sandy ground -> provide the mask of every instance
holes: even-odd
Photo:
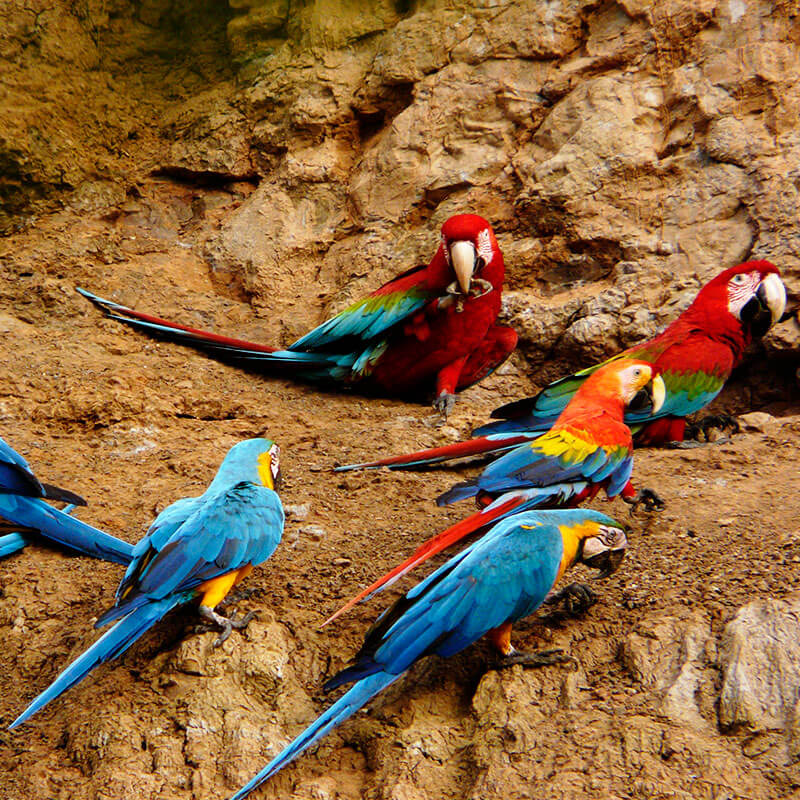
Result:
[[[265,321],[213,284],[201,259],[173,244],[131,253],[125,233],[114,220],[82,220],[64,211],[40,221],[38,227],[0,242],[4,264],[0,277],[0,434],[30,461],[40,478],[82,493],[90,503],[80,517],[133,543],[168,502],[203,491],[229,446],[246,437],[268,435],[283,447],[283,503],[292,510],[279,551],[246,581],[253,593],[239,604],[282,633],[297,685],[307,695],[293,716],[284,710],[263,723],[287,727],[282,740],[321,707],[320,680],[348,660],[384,599],[364,605],[321,633],[316,626],[341,602],[405,556],[419,541],[467,513],[467,508],[436,509],[432,499],[471,468],[415,473],[333,474],[331,465],[450,441],[486,418],[493,407],[532,390],[522,357],[461,397],[446,428],[428,406],[335,393],[241,371],[178,346],[154,342],[107,320],[72,291],[75,284],[226,333],[258,338]],[[523,647],[566,646],[582,665],[583,694],[555,740],[530,747],[560,750],[600,714],[620,728],[643,718],[681,738],[681,727],[663,719],[655,694],[625,666],[625,637],[653,620],[701,615],[717,637],[738,607],[757,597],[783,597],[800,587],[800,510],[797,493],[800,417],[789,401],[772,405],[774,416],[763,427],[697,450],[637,452],[635,479],[665,497],[666,511],[634,516],[630,553],[620,571],[600,588],[600,602],[580,620],[521,625],[516,641]],[[214,635],[195,636],[191,611],[175,613],[120,660],[100,670],[17,732],[0,734],[0,784],[7,799],[122,797],[110,773],[124,776],[125,798],[223,797],[266,760],[267,749],[225,773],[221,751],[191,751],[185,728],[175,722],[186,697],[166,680],[191,638],[207,643]],[[114,565],[73,558],[42,544],[4,561],[0,573],[0,723],[3,728],[91,638],[91,623],[110,603],[122,570]],[[592,797],[594,779],[607,797],[796,797],[800,773],[784,759],[774,738],[754,755],[746,732],[718,732],[710,694],[705,718],[722,761],[706,761],[675,744],[645,781],[639,768],[595,755],[567,781],[563,766],[542,767],[540,789],[484,784],[483,796]],[[451,770],[408,772],[376,762],[359,722],[292,767],[262,796],[329,797],[478,797],[476,742]],[[464,731],[462,718],[485,720],[474,694],[490,654],[480,644],[452,661],[422,667],[392,691],[369,734],[379,737],[427,719],[439,729]],[[256,627],[227,644],[190,678],[196,688],[225,672],[264,629]],[[495,679],[514,687],[535,675],[518,670]],[[745,411],[746,397],[733,391],[719,406]],[[307,287],[309,325],[320,312],[314,287]],[[628,520],[627,506],[598,502],[596,507]],[[166,742],[163,759],[148,754],[158,736]],[[111,239],[122,248],[117,258],[106,257]],[[718,685],[712,653],[704,665]],[[145,719],[141,742],[130,733]],[[262,724],[251,708],[250,725]],[[97,720],[111,720],[100,734]]]

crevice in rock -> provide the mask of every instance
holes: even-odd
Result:
[[[184,185],[206,187],[221,187],[232,183],[245,182],[257,186],[263,177],[256,173],[233,174],[207,170],[194,170],[182,167],[172,166],[160,168],[149,173],[153,177],[165,177]]]

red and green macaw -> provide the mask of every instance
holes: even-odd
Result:
[[[277,445],[268,439],[258,438],[240,442],[230,449],[208,489],[199,497],[180,499],[163,510],[134,549],[132,559],[117,591],[115,604],[98,619],[96,628],[116,620],[115,625],[58,675],[52,684],[30,703],[9,728],[15,728],[52,700],[79,682],[96,666],[122,654],[150,628],[176,606],[198,600],[200,615],[223,631],[213,645],[220,645],[235,628],[244,628],[253,614],[240,619],[228,619],[214,610],[235,585],[250,573],[253,567],[267,560],[280,542],[284,523],[283,507],[275,488],[279,481],[279,451]]]
[[[411,269],[327,321],[283,350],[190,328],[132,310],[78,288],[79,292],[104,310],[108,316],[146,332],[201,349],[218,358],[230,360],[264,372],[281,372],[310,381],[349,386],[355,384],[393,396],[411,396],[435,392],[435,406],[445,414],[452,408],[456,392],[484,378],[509,356],[516,345],[517,335],[512,329],[494,324],[500,310],[504,268],[503,257],[489,222],[475,214],[451,216],[442,227],[440,245],[429,265]]]
[[[624,419],[632,429],[637,444],[654,445],[683,439],[687,416],[701,410],[715,398],[753,339],[763,336],[782,316],[786,302],[786,292],[777,267],[767,261],[752,261],[724,270],[703,287],[689,308],[655,338],[634,346],[603,362],[552,383],[537,395],[502,406],[491,414],[501,420],[478,428],[470,440],[368,463],[338,467],[339,471],[367,467],[411,468],[463,457],[502,451],[548,429],[588,377],[606,364],[640,360],[652,363],[664,380],[666,391],[665,404],[657,412],[648,407],[630,407]]]
[[[349,690],[299,735],[230,800],[242,799],[404,674],[416,661],[428,655],[452,656],[486,635],[509,663],[542,665],[568,659],[556,652],[522,654],[511,645],[511,624],[533,613],[546,600],[565,571],[578,561],[609,574],[622,562],[627,544],[624,530],[612,519],[595,511],[582,509],[526,512],[514,515],[494,526],[489,533],[446,562],[382,614],[368,632],[353,664],[329,680],[324,687],[327,691],[351,682]]]
[[[650,490],[635,491],[630,480],[633,464],[633,442],[631,432],[624,421],[626,407],[642,398],[657,412],[664,400],[665,386],[650,364],[642,361],[624,360],[606,364],[588,377],[548,432],[514,448],[490,464],[477,478],[456,485],[437,499],[439,506],[470,497],[476,497],[480,510],[443,531],[419,547],[408,559],[367,588],[326,621],[329,622],[363,599],[388,585],[435,554],[504,517],[538,507],[571,506],[594,497],[602,488],[610,499],[619,495],[634,506],[643,501],[648,509],[660,507],[662,501]]]
[[[84,499],[70,491],[40,482],[32,472],[24,458],[0,438],[0,534],[0,557],[9,556],[42,537],[55,542],[81,554],[126,565],[132,560],[133,545],[71,517],[69,512],[75,505],[87,505]],[[66,502],[70,506],[62,511],[46,503],[45,499]]]

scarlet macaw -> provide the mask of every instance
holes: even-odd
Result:
[[[293,376],[314,382],[350,385],[357,384],[395,396],[418,395],[435,389],[437,409],[446,414],[452,407],[456,392],[482,379],[507,358],[516,345],[517,335],[512,329],[494,324],[500,309],[504,269],[503,257],[489,223],[478,215],[464,214],[451,217],[442,225],[441,244],[429,265],[409,270],[297,340],[285,350],[231,338],[191,328],[137,312],[78,288],[79,292],[115,319],[144,331],[199,348],[220,359],[231,360],[265,372],[284,371]]]
[[[687,416],[701,410],[715,398],[754,338],[761,338],[782,316],[786,302],[786,292],[778,269],[768,261],[751,261],[725,270],[704,286],[688,309],[655,338],[634,346],[599,364],[552,383],[534,397],[522,399],[496,409],[490,415],[501,420],[479,427],[467,441],[361,464],[338,467],[337,471],[369,467],[411,468],[463,457],[502,451],[547,430],[587,378],[603,365],[634,359],[652,363],[663,378],[666,388],[665,403],[657,413],[649,408],[629,408],[624,420],[632,428],[637,444],[653,445],[683,440]]]
[[[651,490],[635,491],[630,481],[633,464],[633,444],[631,432],[623,420],[626,407],[645,393],[655,413],[664,401],[665,384],[648,363],[642,361],[624,360],[609,363],[595,371],[579,388],[550,431],[516,447],[493,462],[477,478],[456,485],[437,499],[439,506],[476,495],[481,509],[425,542],[407,559],[351,600],[327,620],[326,625],[361,600],[388,586],[416,566],[465,537],[503,518],[532,508],[576,505],[604,490],[609,498],[619,496],[633,505],[644,502],[649,510],[664,504]]]
[[[32,472],[24,458],[0,438],[0,530],[6,534],[0,537],[0,557],[15,553],[41,536],[56,542],[82,554],[126,565],[130,563],[133,551],[132,545],[80,521],[46,503],[44,499],[60,501],[73,505],[87,505],[83,498],[67,490],[40,482]]]
[[[515,515],[494,526],[490,532],[440,567],[384,612],[368,632],[354,663],[329,680],[324,687],[327,692],[343,684],[354,682],[353,686],[230,799],[240,800],[399,678],[414,663],[426,655],[453,656],[486,634],[509,663],[545,664],[564,659],[553,653],[527,654],[515,650],[510,641],[512,624],[537,610],[566,570],[578,561],[609,574],[621,563],[627,543],[624,531],[614,520],[597,512],[583,509],[527,512]]]
[[[200,497],[179,499],[159,514],[133,552],[133,558],[117,591],[115,604],[97,620],[96,628],[114,620],[120,620],[86,651],[60,673],[52,684],[40,694],[9,727],[16,727],[49,702],[84,678],[94,667],[123,653],[145,632],[176,606],[199,598],[199,615],[223,629],[214,646],[221,644],[234,628],[244,628],[253,615],[229,620],[214,610],[234,585],[272,555],[282,536],[284,517],[281,501],[274,489],[279,479],[279,453],[277,445],[266,439],[258,438],[240,442],[229,451],[208,489]]]

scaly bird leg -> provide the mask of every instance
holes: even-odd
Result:
[[[568,614],[572,616],[579,616],[586,612],[590,607],[596,603],[598,599],[596,594],[589,586],[575,582],[569,584],[558,591],[551,591],[544,600],[544,604],[553,605],[565,600],[565,609]]]
[[[493,666],[496,669],[503,669],[518,664],[525,666],[534,667],[570,662],[577,665],[577,661],[560,649],[553,649],[531,653],[518,650],[512,646],[510,640],[512,627],[511,623],[505,623],[486,634],[490,640],[499,651],[501,656]]]
[[[442,422],[446,422],[448,415],[452,412],[456,399],[456,394],[445,393],[438,396],[433,403],[434,408],[442,415]]]
[[[203,592],[199,608],[199,615],[219,628],[223,631],[213,644],[215,648],[220,646],[230,635],[233,629],[244,629],[255,616],[255,611],[250,612],[243,617],[238,618],[234,617],[228,618],[217,613],[214,609],[222,604],[229,591],[252,571],[252,565],[247,564],[240,569],[221,575],[202,584],[197,589]]]
[[[709,444],[724,444],[730,440],[730,434],[712,441],[708,440],[708,431],[714,429],[719,429],[723,431],[728,431],[732,434],[739,433],[741,429],[737,420],[729,415],[709,415],[699,419],[695,422],[687,424],[685,436],[695,441],[673,441],[668,443],[668,447],[675,449],[691,449]]]
[[[639,505],[643,503],[645,511],[650,512],[656,511],[661,512],[665,507],[665,502],[655,491],[647,488],[644,488],[631,495],[621,494],[622,499],[631,506],[629,514],[633,515],[637,510]]]
[[[232,617],[228,618],[218,614],[211,606],[201,605],[198,608],[200,616],[219,628],[222,631],[213,643],[213,647],[217,648],[223,644],[230,635],[233,629],[240,630],[246,628],[250,621],[256,616],[256,612],[252,611],[240,618]]]

